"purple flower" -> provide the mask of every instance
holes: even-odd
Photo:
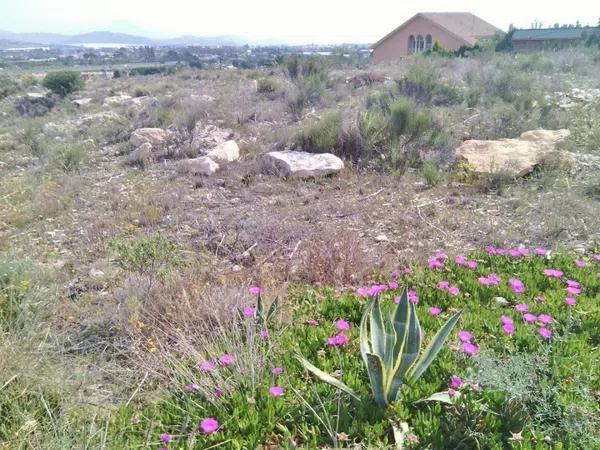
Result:
[[[543,338],[547,340],[548,339],[551,337],[552,333],[550,330],[544,327],[540,327],[538,331],[538,332]]]
[[[390,281],[388,284],[389,289],[394,290],[398,288],[399,286],[399,284],[395,281]]]
[[[219,361],[222,366],[226,367],[234,363],[235,361],[235,357],[229,354],[223,354],[219,359]]]
[[[410,302],[414,304],[418,304],[419,302],[419,298],[416,291],[414,289],[410,289],[408,292],[408,298]],[[398,301],[395,303],[399,303],[399,301]]]
[[[216,368],[216,364],[215,362],[211,360],[212,361],[206,361],[200,364],[199,366],[199,370],[203,372],[207,372],[211,371]]]
[[[521,253],[519,249],[510,249],[508,252],[509,256],[513,257],[517,257],[521,256]]]
[[[520,294],[524,293],[524,286],[521,280],[511,278],[510,280],[509,278],[509,283],[514,293]]]
[[[575,306],[577,303],[575,299],[571,297],[566,297],[564,300],[565,303],[570,306]]]
[[[246,316],[253,316],[255,312],[255,308],[251,306],[248,306],[243,309],[243,314]]]
[[[492,255],[496,254],[496,248],[490,245],[486,245],[484,249],[488,254],[492,254]]]
[[[467,267],[470,269],[476,269],[478,267],[478,263],[476,261],[472,261],[472,260],[467,262]]]
[[[403,273],[406,275],[411,275],[413,272],[411,268],[410,267],[406,267],[403,269]]]
[[[473,338],[472,334],[467,331],[462,330],[458,332],[458,338],[463,342],[470,342],[472,339]]]
[[[431,259],[429,260],[428,261],[428,267],[431,268],[436,269],[440,269],[444,268],[444,263],[436,259]]]
[[[479,279],[478,279],[481,285],[488,287],[491,283],[489,278],[485,277],[481,276],[483,277],[479,277]]]
[[[449,294],[451,294],[453,296],[457,296],[460,292],[459,288],[456,286],[451,286],[448,290]]]
[[[217,398],[221,397],[222,393],[222,390],[219,388],[215,388],[213,392],[213,395]]]
[[[451,379],[451,387],[454,389],[458,389],[461,387],[462,383],[462,381],[460,377],[456,376],[452,376]]]
[[[269,388],[269,390],[270,394],[274,397],[279,397],[284,395],[284,389],[281,387],[277,386],[273,386]]]
[[[279,375],[283,373],[284,369],[280,367],[274,367],[271,372],[275,376]]]
[[[479,347],[476,345],[469,342],[464,342],[462,346],[464,353],[470,356],[473,356],[479,352]]]
[[[441,314],[442,310],[440,308],[436,307],[430,307],[429,309],[429,313],[433,316],[437,316],[437,315]]]
[[[335,325],[338,330],[346,330],[350,328],[350,324],[347,321],[343,320],[340,319],[340,320],[335,321]]]
[[[261,288],[257,286],[252,286],[254,287],[250,287],[249,290],[250,294],[254,296],[259,296],[262,292],[262,288]]]
[[[467,263],[466,259],[462,256],[456,256],[455,258],[455,262],[457,265],[461,265],[463,266],[467,264]]]
[[[189,393],[190,392],[194,392],[200,389],[200,386],[197,384],[189,384],[184,387],[184,390]]]
[[[538,296],[534,299],[537,299],[535,300],[541,303],[545,302],[545,297],[543,296]]]
[[[328,338],[327,341],[327,345],[333,346],[337,346],[337,347],[346,345],[349,341],[349,339],[347,335],[346,336],[343,332],[339,332],[336,336]]]
[[[544,274],[549,277],[552,277],[559,278],[563,276],[563,272],[559,270],[551,268],[549,268],[544,270]]]
[[[266,329],[262,329],[260,333],[260,337],[263,339],[268,339],[270,335],[268,330]]]
[[[357,289],[357,295],[361,297],[367,297],[371,296],[371,290],[370,288],[362,287]]]
[[[448,389],[447,393],[450,398],[452,398],[456,395],[456,391],[454,389],[450,388],[451,389]]]
[[[399,273],[398,271],[393,271],[391,274],[391,278],[394,279],[398,278],[400,274]]]
[[[495,254],[498,255],[504,255],[506,252],[506,250],[501,248],[497,248],[496,250],[495,248]]]
[[[600,254],[597,254],[593,255],[593,257],[596,261],[600,262]]]
[[[566,283],[568,287],[580,288],[581,286],[579,282],[575,280],[566,280]]]
[[[577,260],[576,263],[575,263],[577,267],[582,268],[586,266],[586,262],[582,260]]]
[[[547,252],[549,251],[545,248],[540,247],[535,249],[535,254],[538,256],[547,256],[549,252]]]
[[[434,256],[435,259],[440,260],[444,260],[448,259],[448,257],[445,253],[441,252],[437,252]]]
[[[528,305],[523,303],[519,304],[517,304],[514,309],[517,311],[522,312],[527,312],[529,309]]]
[[[448,289],[449,285],[450,285],[449,281],[445,280],[441,281],[440,281],[438,285],[438,289],[443,290]]]
[[[490,279],[490,284],[497,286],[500,284],[501,280],[501,278],[495,273],[491,273],[488,277],[489,281]]]
[[[553,323],[554,320],[553,319],[550,315],[544,314],[540,314],[538,317],[539,321],[544,324],[549,324]]]
[[[501,323],[504,324],[513,324],[513,319],[507,316],[503,315],[500,318]]]
[[[511,335],[513,335],[515,331],[515,328],[513,324],[511,323],[505,323],[502,328],[503,328],[504,333],[510,336]]]
[[[168,443],[172,441],[172,437],[170,434],[166,433],[162,433],[160,436],[160,438],[161,442]]]
[[[536,321],[537,320],[537,316],[534,316],[536,315],[529,313],[527,313],[523,315],[523,319],[528,323],[532,323]]]
[[[581,290],[582,289],[570,286],[565,290],[570,294],[573,295],[579,295],[581,292]]]
[[[219,428],[220,427],[219,423],[216,419],[212,418],[206,418],[201,421],[200,425],[200,429],[203,433],[208,434],[210,434],[216,432]]]

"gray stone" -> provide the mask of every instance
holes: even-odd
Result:
[[[178,163],[178,170],[180,173],[196,175],[204,175],[208,176],[213,174],[219,170],[219,164],[214,161],[210,158],[206,156],[201,156],[201,157],[182,160]]]
[[[163,147],[167,144],[170,137],[170,132],[160,128],[139,128],[132,133],[130,137],[130,144],[135,147],[138,147],[146,143],[152,144],[152,147],[158,148]]]
[[[271,173],[274,172],[283,177],[295,177],[306,178],[334,174],[345,168],[342,160],[333,154],[327,153],[314,154],[314,153],[291,151],[274,151],[264,154],[263,159],[264,169]]]
[[[206,156],[215,159],[229,162],[238,160],[240,155],[240,151],[237,144],[234,140],[230,140],[218,145],[214,148],[206,153]]]
[[[46,114],[56,105],[56,98],[50,93],[45,94],[39,93],[28,93],[18,99],[16,105],[17,112],[21,115],[31,117],[38,117]]]

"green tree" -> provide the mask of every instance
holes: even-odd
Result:
[[[53,92],[62,97],[63,97],[84,87],[84,82],[79,72],[71,71],[58,71],[56,72],[51,72],[47,74],[43,81],[43,86],[49,89]]]

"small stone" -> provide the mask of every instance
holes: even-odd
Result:
[[[377,236],[376,235],[375,240],[377,242],[389,242],[389,238],[384,234],[381,234]]]

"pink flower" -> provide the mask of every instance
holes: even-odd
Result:
[[[460,292],[459,288],[457,286],[453,286],[449,288],[448,291],[452,296],[457,296]]]
[[[507,324],[513,324],[513,319],[507,316],[503,315],[500,318],[501,323],[506,325]]]
[[[447,393],[450,398],[452,398],[456,395],[456,391],[454,389],[450,388],[451,389],[448,389]]]
[[[213,361],[205,361],[199,365],[199,370],[203,372],[206,372],[211,371],[216,368],[216,363]]]
[[[532,323],[536,321],[537,320],[537,316],[534,316],[536,315],[529,313],[527,313],[523,315],[523,319],[528,323]]]
[[[542,248],[540,247],[535,249],[535,254],[538,256],[546,256],[548,255],[548,251],[546,248]]]
[[[438,285],[438,289],[443,290],[448,289],[449,285],[450,285],[449,281],[445,280],[441,281],[440,281]]]
[[[270,394],[274,397],[280,397],[284,395],[284,389],[281,387],[277,386],[273,386],[269,388],[269,390]]]
[[[500,248],[496,248],[498,249],[495,249],[495,254],[498,255],[504,255],[506,253],[505,249]]]
[[[484,249],[488,254],[492,254],[492,255],[496,254],[496,248],[490,245],[486,245]]]
[[[551,337],[552,333],[550,330],[544,327],[540,327],[538,331],[538,332],[543,338],[547,340],[548,339]]]
[[[170,434],[166,433],[162,433],[160,436],[160,438],[161,442],[168,443],[172,441],[172,437]]]
[[[473,338],[472,334],[467,331],[462,330],[458,332],[458,338],[463,342],[470,342],[472,339]]]
[[[527,304],[523,304],[517,304],[514,309],[520,312],[525,312],[529,310],[529,308]]]
[[[215,388],[213,392],[214,397],[218,398],[221,397],[222,393],[222,389],[218,388]]]
[[[473,356],[479,352],[479,347],[476,345],[469,342],[464,342],[462,346],[463,352],[470,356]]]
[[[317,321],[313,319],[310,319],[306,321],[306,324],[312,326],[318,326],[318,321]]]
[[[455,263],[458,265],[466,265],[467,261],[466,260],[463,256],[456,256],[455,259]]]
[[[538,296],[534,299],[537,299],[535,300],[541,303],[545,302],[545,297],[543,296]]]
[[[388,283],[388,287],[393,290],[397,289],[399,285],[397,282],[393,281],[392,281]]]
[[[500,284],[501,280],[501,278],[495,273],[491,273],[488,277],[489,281],[490,279],[490,284],[497,286]]]
[[[264,339],[268,339],[270,335],[269,331],[265,329],[263,330],[261,330],[260,335],[261,338]]]
[[[235,362],[235,358],[232,355],[228,354],[223,354],[219,359],[220,364],[226,367],[234,363]]]
[[[253,316],[255,312],[255,308],[254,307],[248,306],[243,309],[243,314],[246,316]]]
[[[565,303],[570,306],[575,306],[577,303],[575,299],[571,297],[566,297],[564,300]]]
[[[200,386],[197,384],[189,384],[184,387],[184,390],[189,393],[192,392],[194,392],[200,389]]]
[[[220,427],[219,423],[216,419],[212,418],[206,418],[201,421],[200,425],[200,429],[203,433],[208,434],[210,434],[216,432],[219,428]]]
[[[371,296],[371,292],[370,288],[362,287],[357,289],[357,295],[361,297],[367,297]]]
[[[521,256],[521,253],[519,249],[510,249],[508,252],[509,256],[513,257],[517,257]]]
[[[452,376],[451,379],[451,385],[452,389],[458,389],[461,387],[462,383],[462,381],[460,377],[456,376]]]
[[[408,298],[410,302],[414,304],[418,304],[419,302],[419,298],[416,291],[414,289],[410,289],[408,292]],[[398,302],[395,303],[399,303],[399,300]]]
[[[406,266],[403,270],[403,272],[405,275],[409,275],[413,272],[411,268],[407,267]]]
[[[428,266],[429,268],[438,269],[444,268],[444,264],[438,260],[436,259],[430,259],[428,262]]]
[[[347,335],[346,336],[343,332],[339,332],[336,336],[328,338],[327,343],[328,345],[333,346],[342,346],[346,345],[349,341],[349,339]]]
[[[478,279],[481,285],[488,287],[489,286],[491,282],[490,282],[489,278],[485,277],[481,276],[483,277],[479,277],[479,279]]]
[[[596,261],[600,262],[600,254],[597,254],[593,255],[593,257]]]
[[[380,285],[375,285],[371,286],[371,296],[377,296],[389,288],[388,287],[386,284],[378,284]]]
[[[398,271],[393,271],[391,274],[391,278],[394,279],[398,278],[400,274],[399,273]]]
[[[514,293],[520,294],[524,293],[524,286],[521,280],[511,278],[510,280],[509,278],[509,283]]]
[[[580,288],[580,283],[578,281],[572,280],[566,280],[566,283],[568,287]]]
[[[335,325],[338,330],[346,330],[350,328],[350,324],[347,321],[343,320],[340,319],[340,320],[335,321]]]
[[[436,307],[431,307],[429,308],[429,312],[432,316],[436,316],[438,315],[443,311],[440,308]]]
[[[261,288],[257,286],[252,286],[254,287],[250,287],[249,290],[250,294],[254,296],[259,296],[262,292],[262,288]]]
[[[552,277],[559,278],[563,276],[563,272],[559,270],[550,268],[544,270],[544,274],[549,277]]]
[[[448,257],[445,253],[441,252],[437,252],[434,256],[435,259],[440,260],[444,260],[448,259]]]
[[[514,334],[515,330],[515,328],[513,324],[511,323],[507,323],[503,325],[503,330],[505,334],[509,335],[509,336]]]
[[[582,268],[586,266],[586,262],[582,260],[577,260],[575,263],[577,267]]]
[[[538,317],[539,321],[544,324],[549,324],[553,323],[553,319],[550,315],[544,314],[540,314]]]
[[[574,295],[578,295],[581,293],[581,289],[579,288],[569,286],[566,290],[569,294]]]
[[[274,367],[271,372],[275,376],[279,375],[283,373],[284,369],[280,367]]]
[[[467,267],[470,269],[476,269],[478,267],[478,263],[476,261],[472,261],[472,260],[467,262]]]

